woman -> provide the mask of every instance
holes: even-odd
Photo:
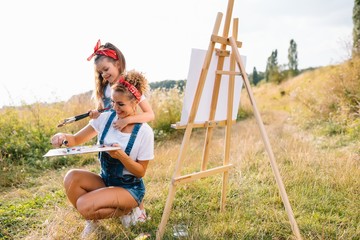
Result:
[[[111,100],[113,111],[104,112],[96,119],[90,120],[89,124],[75,134],[56,133],[51,140],[54,147],[59,147],[65,142],[68,147],[79,145],[84,143],[97,136],[99,145],[105,145],[120,146],[121,150],[102,152],[98,155],[101,165],[101,170],[100,175],[84,170],[76,169],[70,170],[66,175],[64,179],[64,184],[67,197],[72,204],[87,221],[83,234],[84,236],[92,232],[97,226],[97,220],[106,218],[123,216],[123,222],[129,222],[130,216],[126,215],[134,209],[133,213],[139,213],[138,207],[144,197],[145,191],[145,187],[142,178],[146,173],[148,162],[154,158],[154,136],[151,127],[146,123],[129,124],[120,131],[114,128],[113,124],[118,120],[137,114],[136,108],[142,96],[148,85],[146,78],[141,74],[134,71],[130,71],[126,75],[121,77],[119,82],[112,86]]]

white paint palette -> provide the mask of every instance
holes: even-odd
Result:
[[[116,147],[100,145],[93,145],[89,146],[77,146],[66,148],[62,148],[52,149],[47,152],[43,157],[63,156],[79,154],[93,153],[105,151],[112,151],[121,149],[120,147]]]

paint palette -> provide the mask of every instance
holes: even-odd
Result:
[[[80,154],[93,153],[105,151],[112,151],[121,149],[120,147],[116,147],[100,145],[92,145],[90,146],[77,146],[66,148],[62,148],[52,149],[47,152],[43,157],[63,156],[70,155]]]

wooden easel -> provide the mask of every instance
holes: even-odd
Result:
[[[234,0],[228,0],[228,3],[222,37],[218,35],[223,13],[218,13],[202,68],[193,103],[191,109],[187,125],[183,126],[176,125],[176,128],[186,128],[175,168],[162,218],[156,236],[158,240],[162,239],[174,199],[178,184],[188,183],[198,179],[210,176],[219,173],[223,173],[223,179],[220,210],[223,211],[225,207],[226,195],[226,190],[228,182],[228,172],[233,165],[229,163],[230,151],[231,129],[233,122],[232,117],[232,113],[234,94],[234,85],[235,75],[241,75],[251,102],[256,120],[261,132],[261,134],[265,147],[270,159],[270,163],[276,180],[285,209],[288,215],[293,233],[297,239],[301,239],[301,235],[293,214],[275,159],[265,128],[258,110],[255,101],[238,48],[243,44],[236,40],[238,33],[238,19],[233,20],[232,36],[228,37]],[[206,132],[201,169],[199,172],[181,176],[182,163],[185,157],[193,128],[200,128],[206,128]],[[213,91],[209,120],[204,123],[198,124],[194,123],[200,100],[214,50],[215,50],[218,57],[217,67]],[[213,129],[218,126],[225,126],[225,147],[223,165],[215,168],[207,169],[207,165],[210,145],[213,133]],[[214,121],[219,93],[220,84],[222,75],[229,75],[227,119],[222,121]],[[230,71],[223,71],[224,59],[230,56]],[[215,44],[221,44],[220,49],[215,49]],[[232,52],[226,50],[227,45],[231,46]],[[241,72],[235,71],[236,63]]]

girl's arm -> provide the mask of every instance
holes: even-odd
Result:
[[[114,124],[114,128],[118,130],[120,130],[122,129],[129,124],[134,123],[143,123],[148,122],[154,120],[155,116],[155,115],[150,104],[147,99],[145,99],[139,103],[139,105],[142,111],[142,113],[138,113],[138,114],[121,119],[117,120]]]
[[[145,99],[139,103],[139,105],[142,111],[143,112],[136,115],[128,117],[129,119],[130,117],[129,123],[143,123],[153,121],[155,117],[155,115],[150,104],[147,99]]]
[[[97,133],[93,127],[89,124],[75,134],[58,133],[53,136],[51,140],[52,145],[55,147],[59,147],[64,144],[66,140],[66,146],[70,147],[72,146],[76,146],[84,143],[88,141],[97,135]]]

